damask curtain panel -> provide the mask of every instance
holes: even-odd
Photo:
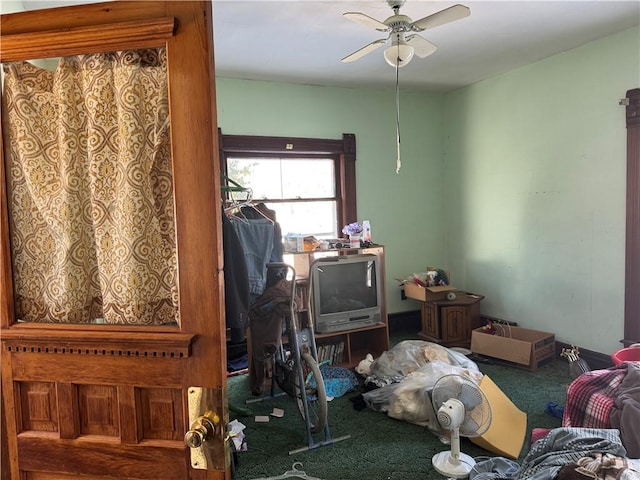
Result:
[[[11,236],[17,319],[29,322],[132,324],[159,325],[178,323],[177,265],[171,156],[170,145],[166,57],[163,48],[76,56],[60,59],[55,73],[24,62],[6,64],[3,100],[5,131],[9,133],[5,145],[11,224]]]

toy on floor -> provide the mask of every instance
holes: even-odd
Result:
[[[355,369],[357,373],[361,375],[366,376],[370,374],[371,366],[374,360],[372,354],[367,354],[364,359],[359,362]]]

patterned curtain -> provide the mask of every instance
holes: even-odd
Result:
[[[166,57],[163,48],[61,58],[54,73],[25,62],[6,64],[3,100],[9,197],[11,238],[17,319],[29,322],[132,324],[141,325],[174,324],[178,322],[177,266],[171,155],[170,149]]]

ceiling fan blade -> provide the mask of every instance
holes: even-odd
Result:
[[[432,54],[437,50],[437,46],[419,35],[415,34],[406,37],[406,43],[414,48],[414,54],[421,58],[424,58]]]
[[[340,61],[345,63],[354,61],[371,52],[382,46],[386,41],[388,39],[379,39],[367,45],[345,57]]]
[[[458,4],[418,20],[411,23],[410,28],[415,31],[420,31],[436,27],[469,16],[471,12],[469,8],[463,5]]]
[[[362,13],[356,12],[348,12],[343,14],[343,16],[353,21],[375,29],[381,31],[389,31],[390,29],[387,25],[369,16]]]

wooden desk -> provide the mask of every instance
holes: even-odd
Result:
[[[457,346],[468,348],[470,344],[472,330],[481,326],[480,309],[480,302],[485,296],[474,294],[469,294],[463,291],[455,291],[456,300],[440,300],[421,303],[421,315],[422,329],[418,335],[421,339],[441,344],[448,347]]]

